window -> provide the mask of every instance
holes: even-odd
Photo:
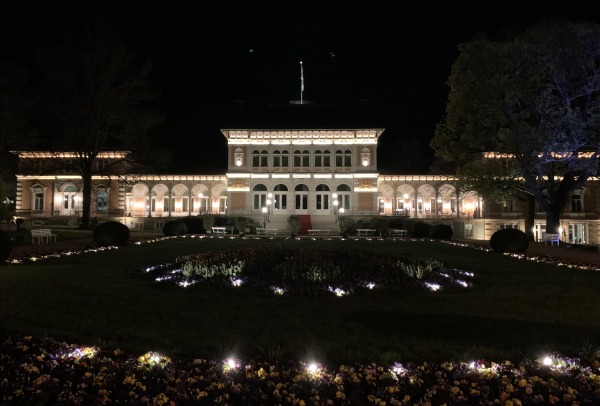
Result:
[[[294,152],[294,167],[309,167],[309,160],[310,154],[308,150],[297,150],[295,151]]]
[[[253,153],[253,164],[252,166],[256,168],[265,168],[269,165],[267,165],[268,152],[265,150],[260,151],[258,150],[254,150]]]
[[[96,195],[96,210],[99,211],[107,211],[108,209],[108,193],[105,191],[98,191]]]
[[[465,237],[473,237],[474,235],[473,224],[464,224],[465,228],[464,231]]]
[[[327,168],[331,166],[331,152],[328,150],[316,150],[315,153],[315,167],[322,167]]]
[[[351,150],[336,150],[336,167],[351,167],[352,163],[352,154]]]
[[[244,162],[244,153],[242,149],[240,148],[236,148],[234,152],[234,162],[235,166],[242,166]]]
[[[361,151],[361,165],[365,167],[369,165],[371,160],[371,154],[368,148],[363,148]]]
[[[515,207],[514,200],[512,199],[510,199],[503,202],[503,209],[502,207],[503,212],[513,212],[515,211]]]
[[[273,166],[279,168],[287,168],[289,165],[289,152],[286,150],[275,150],[273,153]]]
[[[267,193],[267,187],[262,184],[258,184],[254,186],[253,191],[253,209],[260,210],[264,207],[266,207]]]
[[[571,212],[581,212],[583,211],[583,207],[581,195],[577,194],[573,194],[572,196],[571,194]]]
[[[509,224],[500,224],[499,228],[502,229],[519,229],[518,223],[513,223]]]
[[[39,211],[43,211],[44,209],[44,193],[42,192],[35,192],[34,195],[34,210]]]
[[[337,194],[337,198],[339,203],[338,208],[343,208],[347,211],[350,210],[350,206],[351,188],[347,185],[339,185],[336,190]]]

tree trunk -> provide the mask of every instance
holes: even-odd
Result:
[[[546,233],[559,233],[561,209],[557,209],[555,205],[550,205],[546,211]],[[561,238],[562,240],[562,235]]]
[[[530,240],[530,241],[534,241],[534,234],[533,232],[535,220],[535,197],[530,194],[526,194],[526,199],[527,207],[525,215],[525,231]]]
[[[87,160],[84,164],[82,169],[82,179],[83,183],[82,198],[82,216],[81,221],[80,228],[86,230],[90,228],[91,206],[92,184],[92,178],[91,161]]]

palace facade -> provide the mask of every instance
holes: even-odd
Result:
[[[118,220],[132,228],[159,229],[171,218],[208,214],[251,217],[259,223],[269,222],[269,227],[285,230],[287,217],[292,214],[309,215],[314,228],[335,228],[339,216],[367,217],[380,216],[395,216],[451,225],[456,238],[488,239],[497,230],[503,228],[517,228],[524,230],[524,205],[516,198],[499,204],[484,201],[474,192],[461,193],[456,187],[456,178],[449,175],[381,175],[376,162],[378,141],[384,130],[380,128],[322,129],[321,130],[235,129],[221,130],[227,142],[227,172],[219,175],[170,175],[133,173],[124,160],[128,153],[124,151],[102,152],[97,159],[93,184],[91,216],[101,220]],[[74,223],[81,214],[82,179],[73,170],[72,164],[77,154],[66,152],[30,151],[16,153],[20,163],[17,179],[16,216],[40,221],[56,218],[71,219]],[[573,194],[562,216],[562,240],[575,243],[600,244],[600,196],[597,178]],[[539,239],[545,230],[544,213],[536,213],[534,235]]]

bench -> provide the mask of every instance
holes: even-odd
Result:
[[[57,241],[57,235],[52,233],[50,229],[33,229],[31,230],[32,240],[32,244],[35,244],[36,242],[40,244],[43,242]]]
[[[376,230],[374,229],[356,229],[357,233],[357,236],[372,236],[375,234]]]
[[[278,231],[278,229],[260,228],[256,228],[256,231],[257,235],[277,235]]]
[[[309,229],[308,231],[309,235],[329,235],[331,230],[329,229]]]
[[[542,233],[542,243],[543,241],[546,246],[549,242],[551,246],[552,245],[557,244],[555,245],[560,245],[560,237],[558,233],[544,233],[546,232]]]
[[[211,227],[213,236],[214,235],[225,235],[227,234],[227,230],[226,227],[213,227],[215,226]]]
[[[398,229],[394,229],[389,233],[390,237],[402,238],[406,238],[407,234],[407,230]]]

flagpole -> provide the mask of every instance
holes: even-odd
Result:
[[[300,80],[301,78],[300,96],[300,103],[303,104],[303,98],[304,84],[303,69],[303,65],[302,61],[300,61],[300,65],[301,75]]]

